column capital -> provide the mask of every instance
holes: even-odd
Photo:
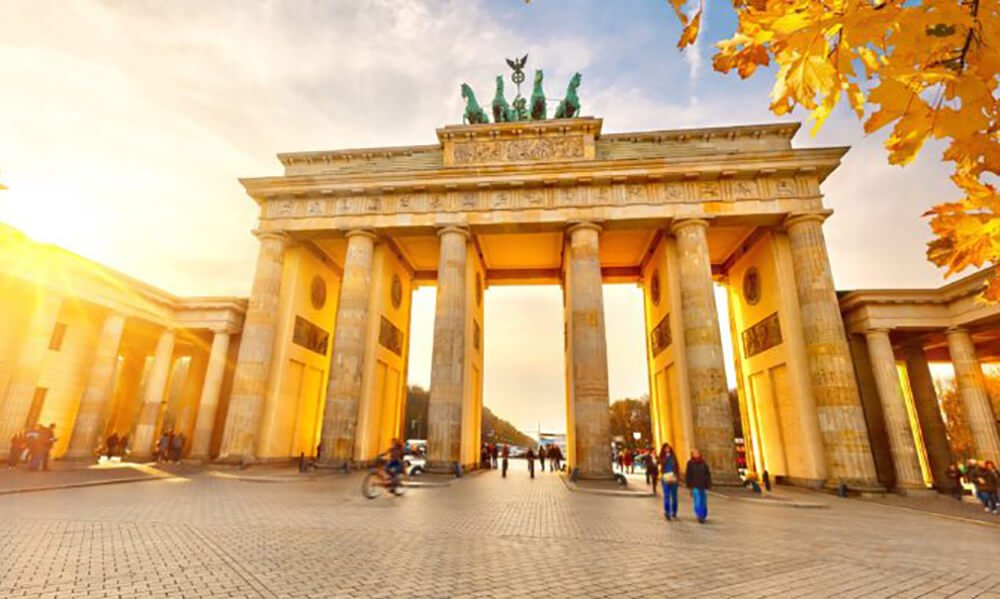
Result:
[[[349,240],[353,237],[358,237],[358,236],[367,238],[374,241],[378,238],[375,232],[369,229],[363,229],[360,228],[356,229],[351,229],[345,232],[344,237]]]
[[[214,326],[209,326],[208,329],[214,335],[231,335],[235,333],[234,328],[230,325],[218,325]]]
[[[787,215],[782,223],[781,228],[786,231],[795,225],[807,222],[816,222],[821,225],[829,216],[833,214],[833,210],[827,209],[823,210],[806,212],[794,212]]]
[[[444,236],[446,234],[459,234],[464,236],[467,240],[471,238],[471,233],[467,227],[453,225],[449,225],[438,229],[437,234],[439,238]]]
[[[885,335],[886,337],[890,333],[890,329],[886,327],[870,327],[863,332],[867,336],[880,336]]]
[[[677,219],[672,222],[669,227],[669,232],[674,235],[682,229],[692,226],[696,226],[705,229],[709,227],[711,217],[696,217],[694,218],[687,218]]]
[[[287,244],[291,242],[291,239],[289,235],[283,231],[271,231],[256,229],[252,231],[253,235],[261,241],[268,240],[274,240],[282,242],[283,244]]]
[[[965,328],[960,326],[953,326],[945,329],[945,336],[964,336],[966,337],[970,335],[969,331]]]
[[[575,231],[586,230],[592,230],[599,233],[604,229],[601,225],[592,221],[581,221],[570,223],[566,230],[566,235],[572,235]]]

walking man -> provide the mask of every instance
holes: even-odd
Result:
[[[502,459],[502,477],[506,478],[508,468],[509,448],[507,444],[504,444],[501,451]]]
[[[545,466],[546,450],[544,445],[539,444],[538,453],[538,458],[541,471],[544,472]]]
[[[535,475],[534,465],[535,455],[532,449],[529,447],[525,457],[527,461],[530,478],[534,479]],[[540,452],[543,451],[540,447]]]
[[[691,449],[691,457],[686,465],[685,479],[686,485],[691,491],[694,507],[694,512],[699,523],[704,523],[707,518],[707,492],[711,487],[711,473],[707,463],[697,449]]]

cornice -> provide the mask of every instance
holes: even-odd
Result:
[[[839,164],[848,147],[831,147],[735,153],[712,155],[702,154],[692,157],[604,160],[464,168],[453,167],[430,170],[343,174],[333,173],[240,179],[248,194],[259,202],[274,198],[301,195],[330,196],[419,191],[450,191],[462,189],[505,188],[596,183],[658,181],[768,176],[776,174],[815,174],[821,182]]]

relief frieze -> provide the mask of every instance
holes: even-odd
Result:
[[[752,357],[782,343],[782,336],[778,314],[775,312],[742,332],[742,338],[744,349],[744,353],[747,358]]]
[[[454,165],[462,165],[519,162],[536,162],[580,159],[584,158],[584,136],[571,136],[569,137],[545,137],[529,139],[460,142],[454,145]]]
[[[398,356],[402,356],[403,346],[403,332],[393,323],[384,316],[381,316],[379,334],[378,340],[379,344]]]
[[[624,182],[545,186],[541,187],[508,187],[443,191],[426,191],[376,194],[359,194],[336,197],[275,198],[268,201],[264,210],[265,217],[275,219],[374,214],[391,214],[548,209],[556,209],[589,206],[611,206],[726,201],[742,201],[801,197],[799,181],[794,178],[769,177],[761,179],[735,179],[719,181],[681,181],[640,183]],[[802,189],[808,188],[808,181],[802,180]]]
[[[329,333],[325,330],[317,325],[297,315],[294,322],[292,339],[293,343],[315,353],[325,356],[327,351],[329,339]]]
[[[672,344],[672,335],[669,320],[669,315],[667,313],[653,329],[650,333],[650,341],[653,358],[657,356]]]

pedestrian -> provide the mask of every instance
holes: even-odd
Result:
[[[616,457],[616,461],[618,469],[621,474],[625,474],[624,463],[624,453],[625,453],[624,449],[619,451]]]
[[[52,448],[58,439],[55,435],[56,424],[51,422],[48,427],[42,429],[42,437],[44,442],[42,468],[45,472],[49,470],[49,464]]]
[[[167,461],[169,458],[169,450],[171,445],[170,432],[164,431],[161,435],[156,447],[156,452],[155,461],[158,463],[162,461]]]
[[[678,508],[678,489],[680,477],[679,464],[673,449],[669,443],[664,443],[661,448],[659,459],[660,477],[664,498],[664,514],[667,520],[676,519]]]
[[[173,436],[171,442],[172,458],[175,463],[179,463],[181,459],[186,439],[185,435],[181,432]]]
[[[772,489],[770,477],[768,470],[764,469],[762,477],[762,481],[765,488],[769,493]]]
[[[961,480],[962,475],[957,465],[953,463],[948,465],[947,476],[950,486],[949,490],[953,498],[959,501],[962,501],[963,491]]]
[[[481,467],[484,469],[490,469],[490,457],[489,448],[487,444],[483,443],[481,450],[481,457],[480,455],[481,462]]]
[[[658,472],[657,464],[651,447],[642,457],[645,474],[646,484],[651,484],[654,495],[656,495]]]
[[[561,471],[561,463],[563,459],[561,448],[557,445],[551,445],[547,452],[549,460],[549,471]]]
[[[44,441],[42,435],[42,427],[36,424],[27,431],[25,435],[25,441],[27,449],[27,453],[26,460],[29,471],[36,471],[40,469],[42,464],[42,458],[44,451]]]
[[[544,472],[545,468],[546,449],[544,445],[539,444],[538,452],[537,456],[538,458],[541,471]]]
[[[112,432],[106,439],[105,448],[105,456],[109,461],[117,454],[119,442],[119,437],[116,432]]]
[[[508,468],[509,448],[507,444],[504,444],[501,451],[502,463],[502,477],[506,478]]]
[[[632,451],[630,449],[626,449],[624,454],[623,461],[625,467],[631,475],[634,471],[634,459]]]
[[[534,465],[535,455],[530,446],[526,454],[526,458],[529,472],[531,480],[535,478],[535,472]]]
[[[685,479],[686,485],[691,491],[694,507],[694,512],[699,523],[704,523],[707,518],[707,492],[711,487],[711,473],[707,463],[697,449],[692,449],[690,458],[685,469]]]
[[[499,465],[498,462],[498,458],[499,454],[497,444],[490,444],[490,455],[492,464],[492,468],[496,469]]]
[[[986,461],[982,467],[978,468],[975,479],[977,491],[982,495],[982,499],[986,512],[994,514],[998,514],[998,485],[1000,482],[997,469],[992,461]]]
[[[11,438],[7,462],[8,471],[9,470],[16,468],[27,445],[25,436],[22,431],[17,431]]]
[[[969,459],[967,462],[965,475],[967,480],[973,487],[973,492],[975,496],[986,509],[985,511],[989,511],[987,496],[983,491],[979,482],[981,469],[976,459]]]

